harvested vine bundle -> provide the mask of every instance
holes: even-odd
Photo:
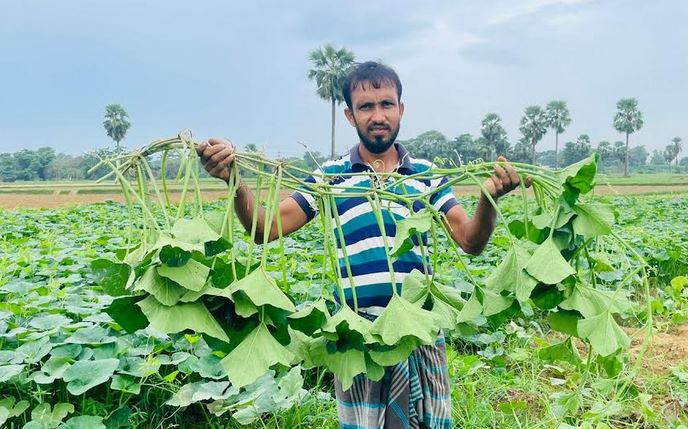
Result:
[[[549,313],[553,328],[586,341],[594,351],[605,357],[628,347],[631,340],[614,319],[629,306],[619,284],[615,291],[597,289],[589,249],[600,242],[613,242],[631,251],[630,247],[613,232],[614,209],[591,199],[598,159],[594,155],[557,172],[527,164],[514,164],[520,173],[532,177],[536,209],[530,207],[525,189],[522,185],[523,212],[507,220],[480,181],[491,174],[494,164],[477,162],[450,168],[433,168],[411,176],[394,173],[375,178],[378,187],[342,186],[338,176],[310,172],[249,153],[237,153],[236,165],[254,176],[257,196],[266,191],[266,225],[277,224],[279,263],[271,263],[268,255],[275,250],[269,246],[255,247],[259,205],[255,206],[248,245],[235,233],[234,198],[239,182],[236,169],[231,170],[224,212],[204,212],[195,144],[187,132],[177,138],[158,141],[129,155],[102,161],[111,167],[124,193],[133,221],[139,215],[143,228],[116,264],[128,272],[119,286],[109,290],[116,297],[107,312],[129,332],[149,325],[167,335],[188,331],[204,335],[222,358],[222,365],[231,384],[237,389],[251,384],[272,369],[285,369],[298,363],[306,367],[326,367],[335,374],[346,390],[358,374],[378,381],[384,374],[384,368],[405,360],[419,346],[433,343],[440,330],[462,332],[479,320],[503,321],[535,306]],[[467,269],[463,253],[450,237],[443,215],[431,203],[432,194],[461,183],[477,184],[495,209],[506,230],[508,246],[504,260],[483,280],[475,279]],[[288,294],[287,266],[278,207],[280,193],[286,189],[309,193],[318,206],[323,240],[323,283],[332,284],[338,298],[336,305],[325,298],[301,303]],[[367,199],[382,234],[392,286],[392,298],[374,322],[361,314],[337,203],[346,198]],[[169,197],[167,180],[163,177],[159,187],[145,158],[161,151],[163,166],[170,151],[177,151],[183,160],[177,180],[182,183],[181,199],[174,205]],[[435,277],[440,246],[449,246],[473,287],[470,296]],[[423,256],[423,270],[417,270],[397,281],[393,263],[415,249]],[[407,195],[392,191],[408,180],[433,181],[447,177],[445,184],[431,192]],[[385,214],[392,205],[407,208],[410,215],[396,223],[394,239],[387,240]],[[626,280],[639,273],[645,279],[645,264],[636,253],[637,268]],[[305,186],[300,178],[310,173],[319,179]],[[264,228],[263,243],[268,241],[270,228]],[[192,204],[187,206],[187,194],[192,193]]]

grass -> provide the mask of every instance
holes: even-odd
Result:
[[[80,194],[109,194],[121,192],[119,186],[111,182],[101,183],[94,181],[77,181],[73,182],[59,181],[53,182],[31,181],[25,182],[0,183],[0,193],[25,194],[66,194],[73,192]],[[618,175],[611,175],[599,174],[597,181],[599,187],[608,185],[615,186],[684,186],[688,185],[688,175],[664,173],[656,173],[652,174],[636,174],[629,177],[625,177]],[[200,181],[203,191],[218,191],[226,189],[225,184],[215,179],[203,177]],[[182,185],[170,180],[168,184],[170,192],[179,192]],[[243,180],[250,186],[255,183],[255,179],[249,178]],[[456,187],[474,187],[474,185],[464,183]]]
[[[653,173],[651,174],[634,174],[628,177],[621,175],[597,174],[597,184],[622,185],[634,185],[638,186],[661,185],[688,185],[688,174],[668,173]]]

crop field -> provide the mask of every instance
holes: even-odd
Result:
[[[688,428],[688,201],[688,194],[634,195],[598,194],[592,203],[571,200],[591,181],[588,168],[594,161],[573,171],[563,186],[580,186],[575,193],[561,194],[576,211],[564,217],[556,207],[552,218],[541,213],[522,223],[524,205],[535,214],[542,195],[507,196],[500,203],[500,222],[487,249],[477,257],[449,251],[432,251],[432,284],[422,274],[405,280],[402,293],[392,299],[415,316],[404,333],[378,325],[366,328],[343,310],[336,313],[331,301],[335,283],[322,224],[315,220],[295,233],[265,245],[256,245],[230,215],[223,194],[203,194],[206,203],[185,207],[168,200],[168,208],[180,208],[173,223],[164,204],[144,205],[114,201],[40,209],[22,208],[0,209],[0,426],[10,428],[337,428],[332,372],[345,382],[361,372],[371,377],[421,341],[427,332],[442,326],[446,334],[454,425],[464,428]],[[397,229],[397,235],[431,232],[437,246],[451,248],[446,231],[436,230],[417,215],[412,226]],[[170,237],[158,238],[151,254],[134,245],[152,234],[156,222],[169,223]],[[267,208],[283,193],[277,179],[263,195]],[[477,199],[455,192],[468,212],[474,211]],[[511,278],[509,264],[519,265],[524,251],[529,262]],[[402,255],[406,241],[391,243],[391,255]],[[546,247],[568,243],[556,259]],[[361,343],[363,329],[375,339]]]
[[[51,182],[0,183],[0,208],[8,209],[23,208],[51,208],[64,207],[76,204],[88,204],[106,201],[125,202],[120,189],[115,183],[97,183],[93,181]],[[683,175],[657,174],[634,175],[627,178],[616,176],[599,176],[595,192],[602,195],[676,194],[688,192],[688,176]],[[213,200],[226,196],[226,192],[221,183],[214,180],[202,180],[201,184],[205,200]],[[458,196],[476,196],[480,189],[474,185],[468,184],[453,187],[453,193]],[[170,191],[171,199],[178,201],[181,191],[180,187],[173,187]],[[248,180],[248,185],[255,188],[255,182]]]

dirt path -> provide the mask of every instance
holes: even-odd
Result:
[[[44,194],[0,193],[0,208],[6,209],[27,208],[52,208],[83,204],[87,204],[109,200],[123,202],[123,197],[118,194],[79,194],[75,192],[68,193]],[[681,185],[629,185],[625,186],[619,185],[613,187],[605,185],[601,185],[596,188],[597,195],[618,195],[641,194],[672,193],[688,193],[688,185]],[[471,186],[454,187],[454,194],[458,196],[469,196],[478,194],[478,188]],[[217,199],[226,196],[225,191],[206,191],[203,198],[207,200]],[[179,194],[172,194],[172,200],[179,200]],[[290,193],[285,191],[284,196]]]

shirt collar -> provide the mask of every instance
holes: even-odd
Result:
[[[398,143],[394,143],[396,149],[400,160],[399,172],[402,173],[404,169],[411,173],[414,170],[410,160],[411,156],[407,149],[400,143],[396,142]],[[359,165],[365,167],[369,167],[362,159],[358,150],[361,143],[359,142],[349,151],[350,161],[352,166]]]

